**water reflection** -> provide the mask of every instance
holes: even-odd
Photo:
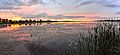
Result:
[[[0,31],[0,54],[5,55],[9,54],[10,55],[15,55],[13,54],[18,55],[41,55],[39,54],[44,55],[57,55],[61,54],[61,50],[60,52],[59,49],[63,48],[64,50],[68,48],[66,47],[71,45],[72,44],[67,45],[66,42],[67,44],[69,40],[76,39],[76,38],[79,34],[79,32],[82,32],[91,28],[94,27],[93,23],[91,22],[60,22],[62,23],[58,22],[51,22],[53,23],[47,22],[49,23],[37,23],[21,24],[10,24],[0,25],[1,26]]]
[[[118,30],[120,29],[119,24],[115,25],[115,23],[111,25],[111,23],[104,24],[100,25],[95,25],[100,23],[92,22],[65,22],[61,23],[57,22],[52,22],[54,23],[41,23],[23,24],[8,24],[6,25],[2,28],[0,28],[0,54],[3,55],[38,55],[119,55],[120,51],[119,52],[120,44],[120,35]],[[14,29],[9,31],[8,28],[11,29],[13,28]],[[6,28],[8,29],[3,31],[4,28]]]
[[[28,26],[32,26],[39,25],[40,26],[48,24],[49,23],[29,23],[25,24],[1,24],[0,27],[0,31],[5,31],[3,30],[9,31],[16,30],[20,28],[21,27]]]
[[[0,29],[1,28],[7,27],[7,25],[0,25]]]
[[[68,25],[68,26],[63,28],[70,28],[75,27],[73,25],[82,25],[79,27],[84,28],[91,28],[95,26],[96,25],[91,25],[96,23],[94,22],[45,22],[43,23],[34,23],[20,24],[1,24],[0,27],[0,31],[5,31],[3,30],[9,31],[16,30],[20,28],[20,27],[29,26],[38,26],[36,25],[41,26],[42,26],[51,24],[56,25],[61,25],[59,24],[64,25]],[[71,24],[71,27],[68,27],[70,26]],[[51,25],[51,26],[52,26],[53,25]]]

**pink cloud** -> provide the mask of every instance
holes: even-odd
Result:
[[[25,14],[30,14],[31,12],[31,14],[35,12],[36,12],[37,8],[38,7],[32,6],[23,6],[21,7],[22,9],[14,11],[17,13],[22,14],[20,13]]]

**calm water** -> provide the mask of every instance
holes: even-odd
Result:
[[[40,23],[24,24],[6,24],[2,25],[1,23],[0,28],[0,55],[56,55],[60,54],[63,55],[60,53],[64,50],[68,50],[72,48],[75,49],[76,49],[75,44],[76,46],[77,45],[76,40],[77,42],[79,35],[80,37],[80,33],[85,33],[86,36],[89,30],[90,32],[92,28],[96,26],[96,23],[94,22],[54,22],[52,23]],[[73,45],[75,46],[73,47],[72,47]]]

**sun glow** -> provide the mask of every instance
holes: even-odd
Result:
[[[10,20],[17,21],[22,19],[17,17],[15,18],[10,18]]]
[[[13,20],[13,21],[17,20],[21,20],[21,16],[20,16],[13,12],[11,12],[5,11],[7,12],[0,11],[0,18],[5,19]]]

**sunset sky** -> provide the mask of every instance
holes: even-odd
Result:
[[[77,16],[77,18],[81,18],[81,16],[89,16],[93,17],[98,16],[120,16],[120,0],[0,0],[0,17],[5,15],[6,12],[7,13],[14,13],[16,17],[17,16],[20,16],[26,18],[38,18],[42,17],[55,18],[62,18],[60,17],[68,18],[68,16],[70,16],[69,18],[73,18]],[[9,16],[9,14],[6,14],[7,15]],[[3,12],[4,14],[2,14]]]

